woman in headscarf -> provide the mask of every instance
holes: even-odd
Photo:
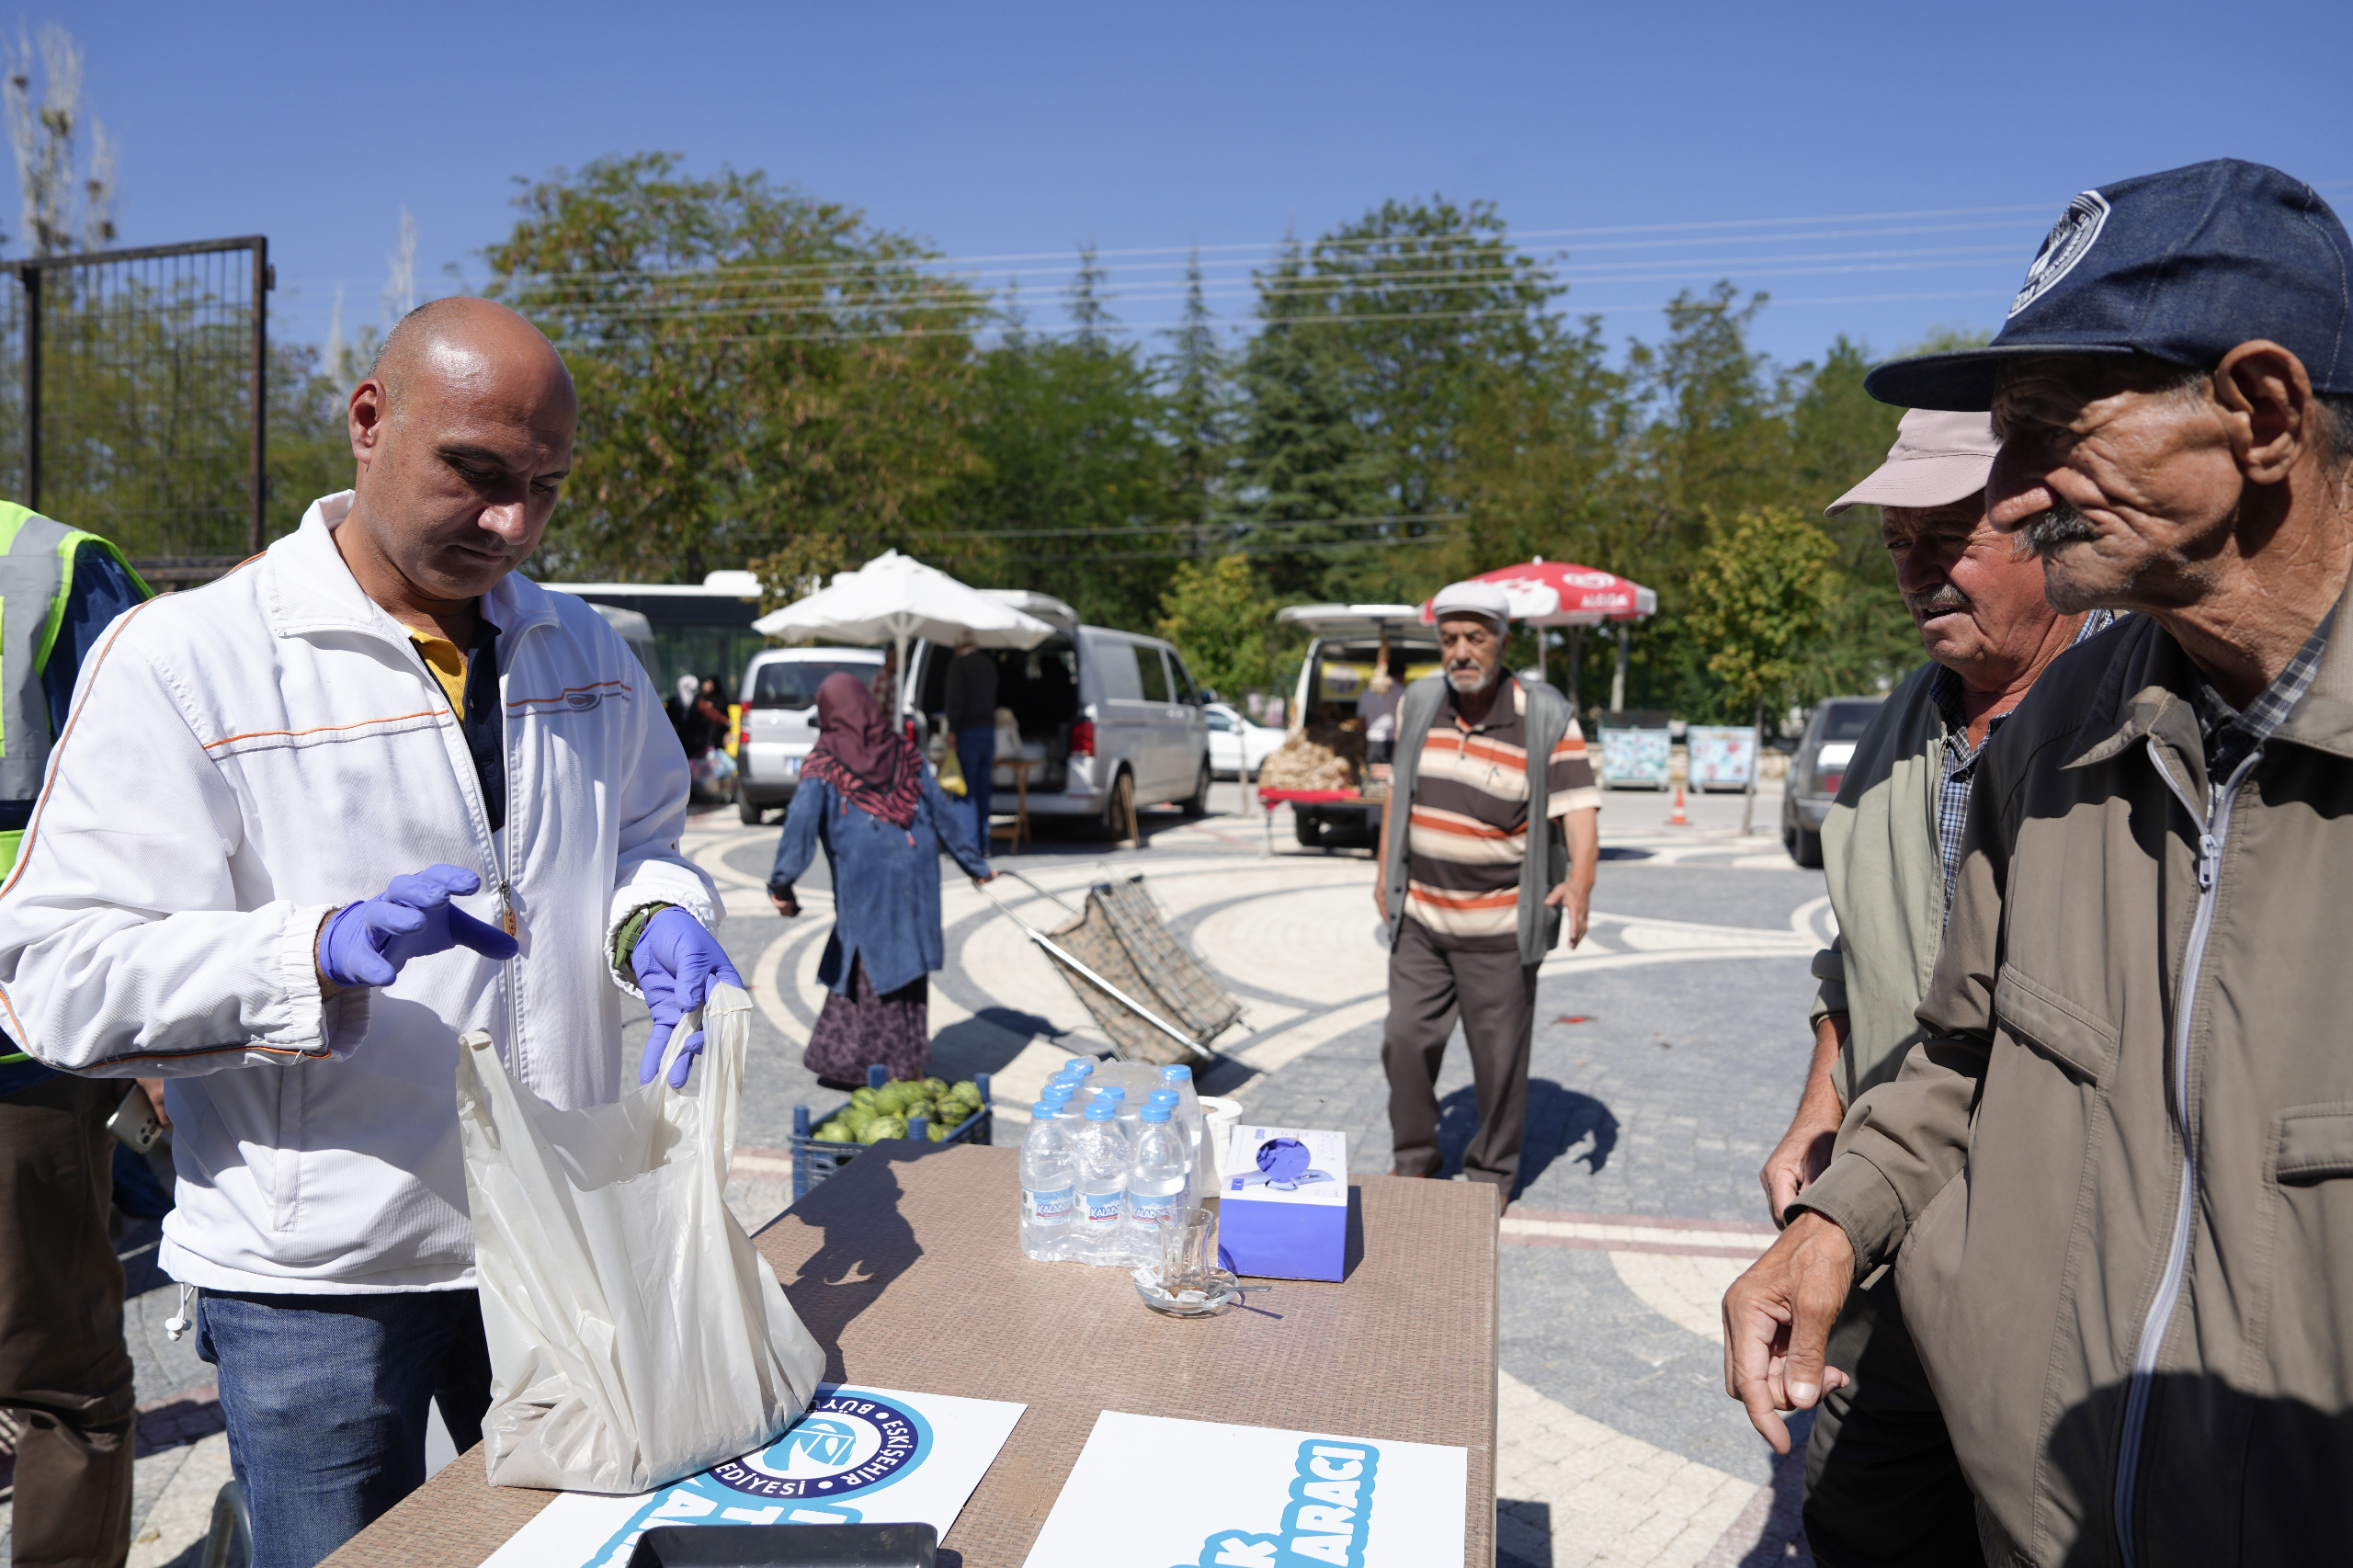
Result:
[[[881,1062],[894,1080],[925,1075],[928,1063],[927,974],[945,964],[937,857],[944,849],[978,884],[995,877],[972,846],[964,812],[952,807],[915,745],[896,733],[870,691],[850,676],[836,673],[822,682],[815,696],[820,738],[806,757],[778,847],[767,890],[775,909],[789,919],[801,912],[793,886],[823,843],[827,855],[835,902],[835,924],[818,972],[828,993],[804,1056],[804,1065],[833,1085],[863,1085],[867,1065]]]

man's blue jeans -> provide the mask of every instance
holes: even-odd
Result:
[[[989,828],[992,804],[991,790],[997,733],[994,727],[962,730],[956,733],[957,756],[967,784],[968,796],[974,809],[975,852],[986,858],[990,850]]]
[[[427,1402],[438,1401],[448,1431],[460,1454],[477,1443],[489,1399],[490,1366],[477,1293],[470,1290],[357,1295],[247,1294],[202,1290],[197,1320],[199,1356],[216,1367],[234,1473],[251,1513],[255,1568],[312,1568],[423,1483]]]

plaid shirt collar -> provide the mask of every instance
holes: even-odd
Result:
[[[1950,669],[1939,667],[1931,680],[1930,692],[1948,730],[1942,753],[1942,772],[1937,793],[1935,821],[1943,871],[1946,910],[1949,916],[1954,892],[1975,767],[1996,733],[2017,709],[1995,715],[1988,721],[1984,739],[1972,745],[1968,737],[1969,722],[1963,705],[1963,684]],[[2107,630],[2117,619],[2115,611],[2097,608],[2089,613],[2069,646],[2075,647]]]
[[[2224,782],[2247,755],[2258,748],[2287,719],[2316,677],[2335,614],[2325,615],[2279,676],[2241,711],[2232,707],[2201,673],[2196,673],[2190,696],[2200,722],[2210,788]]]

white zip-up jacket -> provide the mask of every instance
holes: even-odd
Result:
[[[294,1293],[374,1292],[471,1287],[473,1247],[453,1094],[458,1035],[487,1028],[518,1081],[560,1108],[612,1101],[635,1079],[623,1050],[611,935],[635,908],[674,903],[716,928],[722,912],[709,879],[680,854],[688,767],[643,667],[590,606],[509,574],[483,601],[497,635],[507,793],[504,827],[493,835],[458,718],[404,628],[361,592],[331,538],[352,505],[348,492],[314,503],[297,531],[214,585],[151,601],[118,618],[84,667],[15,869],[0,890],[0,1003],[8,1033],[37,1061],[86,1075],[169,1077],[178,1187],[158,1261],[174,1278],[204,1288]],[[511,905],[521,952],[502,965],[461,947],[411,961],[392,986],[321,999],[313,949],[324,915],[435,862],[476,869],[484,888],[459,904],[492,924]]]

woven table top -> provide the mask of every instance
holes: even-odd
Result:
[[[1017,1150],[878,1143],[755,1237],[827,1358],[826,1380],[1025,1403],[1028,1409],[943,1542],[942,1562],[966,1568],[1019,1568],[1101,1410],[1465,1447],[1469,1450],[1465,1563],[1494,1562],[1497,1221],[1492,1188],[1480,1184],[1352,1177],[1363,1236],[1361,1258],[1343,1284],[1287,1281],[1212,1319],[1176,1320],[1147,1312],[1124,1269],[1029,1262],[1016,1244]],[[332,1568],[475,1568],[555,1494],[488,1486],[477,1453],[457,1460],[329,1560]]]

